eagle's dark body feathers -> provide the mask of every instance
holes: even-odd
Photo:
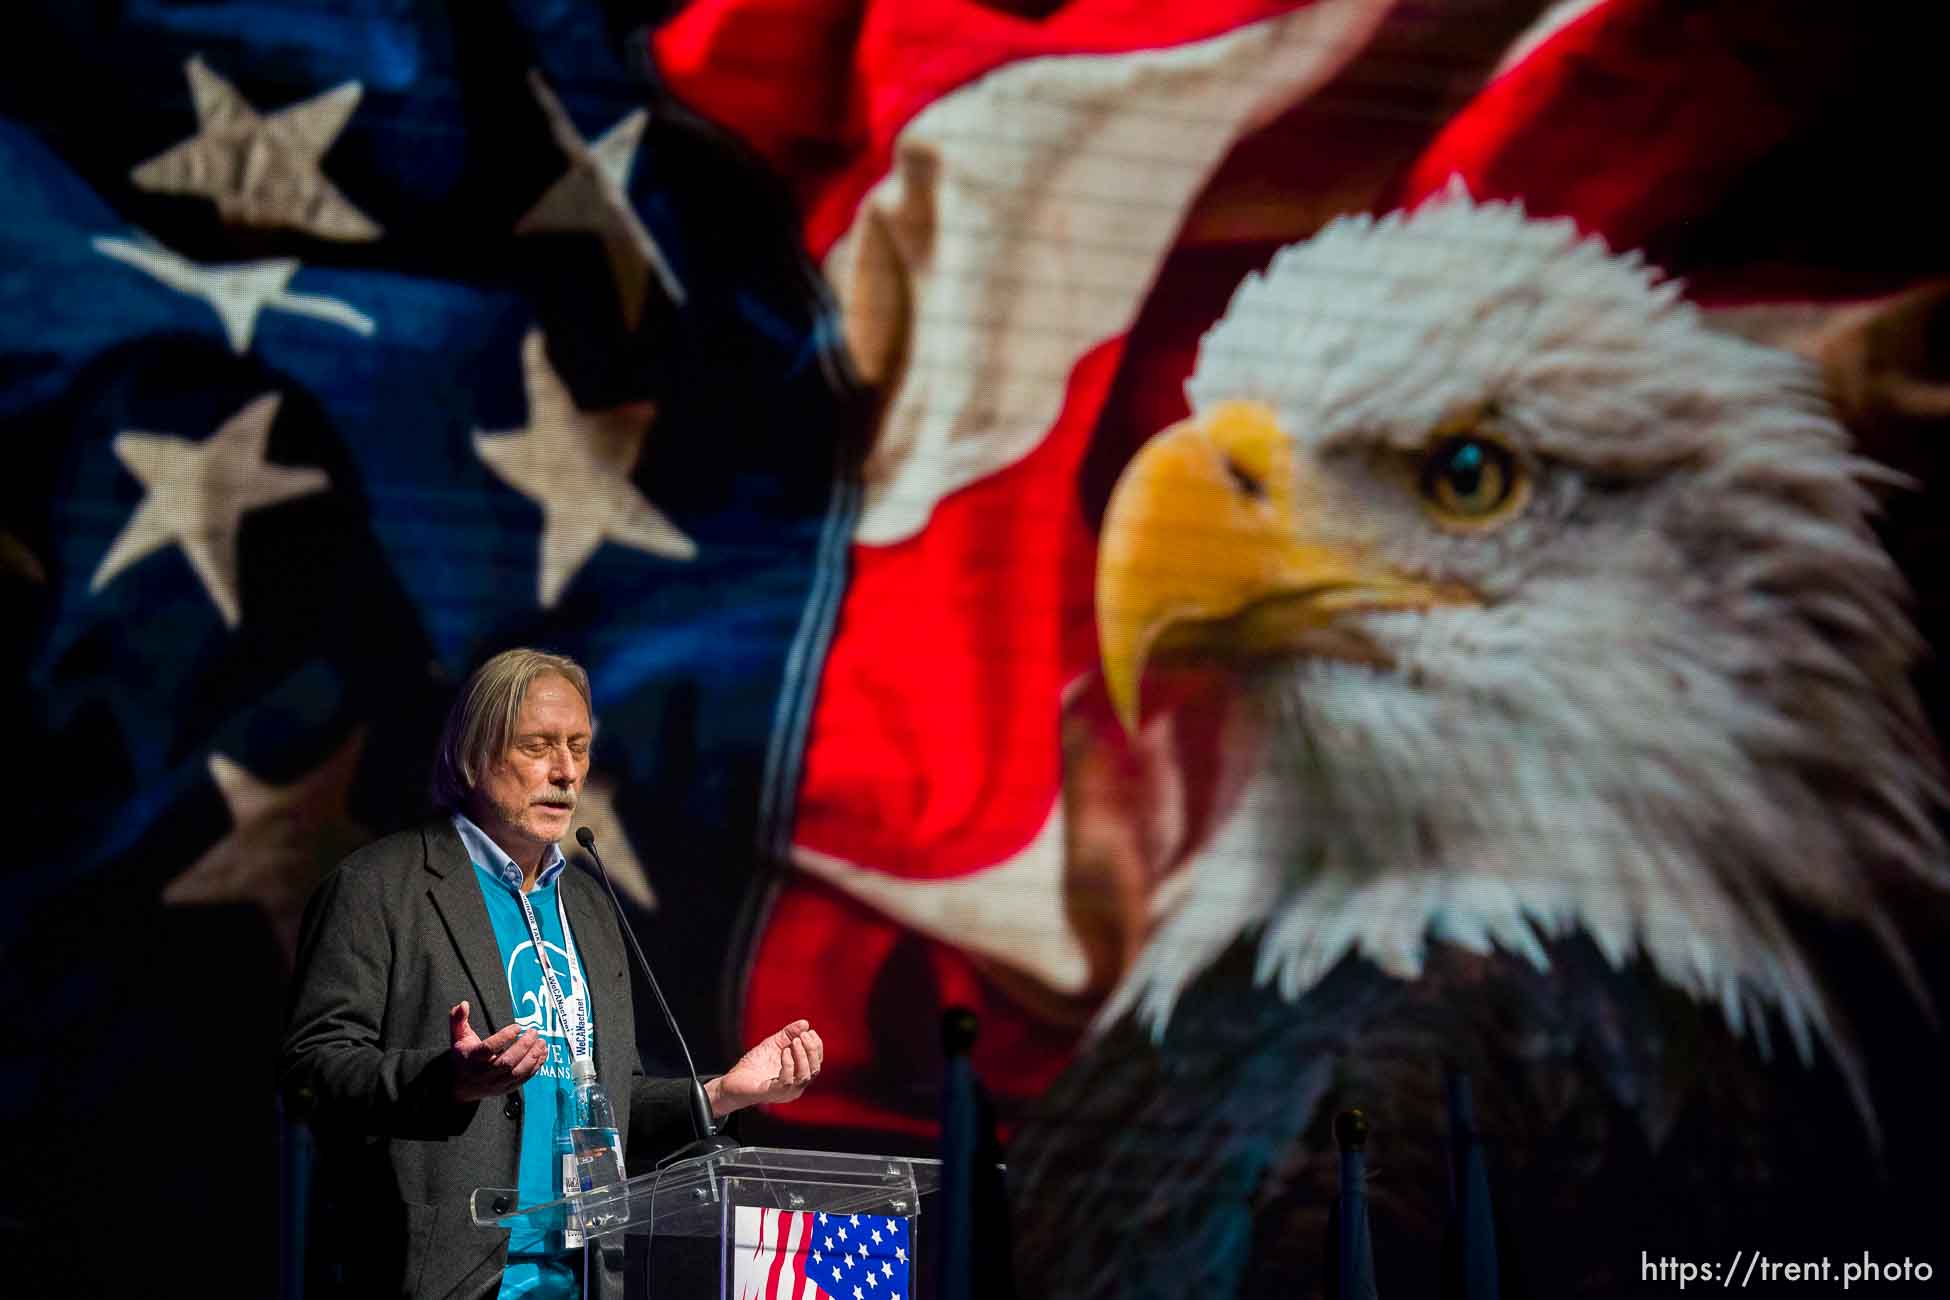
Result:
[[[1420,978],[1404,982],[1352,957],[1294,1005],[1253,983],[1251,944],[1239,943],[1189,986],[1161,1042],[1131,1020],[1105,1031],[1047,1094],[1009,1152],[1018,1266],[1026,1295],[1130,1299],[1321,1294],[1330,1208],[1339,1189],[1333,1115],[1358,1106],[1370,1119],[1368,1198],[1382,1295],[1440,1295],[1450,1193],[1444,1074],[1454,1068],[1468,1075],[1491,1178],[1506,1298],[1639,1294],[1641,1250],[1695,1260],[1766,1248],[1782,1259],[1863,1249],[1896,1233],[1905,1207],[1890,1208],[1885,1163],[1833,1062],[1769,1059],[1707,1009],[1637,965],[1615,971],[1586,939],[1556,943],[1547,971],[1516,957],[1437,946]],[[1892,975],[1877,982],[1924,1055],[1941,1059],[1941,1046]]]

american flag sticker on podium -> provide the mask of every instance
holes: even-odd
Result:
[[[785,1211],[742,1205],[735,1208],[732,1295],[738,1300],[899,1300],[909,1296],[911,1221],[906,1217]]]

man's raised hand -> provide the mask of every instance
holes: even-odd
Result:
[[[453,1097],[457,1102],[472,1102],[514,1091],[532,1077],[547,1059],[548,1050],[534,1030],[523,1031],[513,1024],[504,1026],[486,1039],[480,1038],[469,1022],[469,1002],[463,1001],[450,1008],[450,1027],[454,1065]]]
[[[705,1084],[715,1114],[723,1115],[753,1104],[788,1102],[799,1098],[823,1065],[823,1041],[807,1020],[795,1020],[751,1048],[724,1075]]]

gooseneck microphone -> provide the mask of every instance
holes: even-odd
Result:
[[[617,915],[622,932],[680,1050],[690,1079],[690,1114],[695,1140],[658,1162],[659,1166],[739,1146],[735,1139],[720,1134],[687,1043],[646,958],[595,845],[595,835],[586,825],[576,830],[576,840],[594,862]]]

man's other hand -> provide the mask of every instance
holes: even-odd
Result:
[[[805,1019],[789,1023],[748,1050],[728,1072],[705,1085],[715,1115],[722,1116],[753,1104],[789,1102],[798,1098],[817,1075],[823,1061],[823,1042]]]
[[[480,1038],[469,1022],[469,1003],[463,1000],[449,1010],[455,1073],[453,1096],[457,1102],[472,1102],[514,1091],[532,1077],[547,1059],[548,1050],[534,1030],[523,1031],[513,1024],[505,1026],[486,1039]]]

